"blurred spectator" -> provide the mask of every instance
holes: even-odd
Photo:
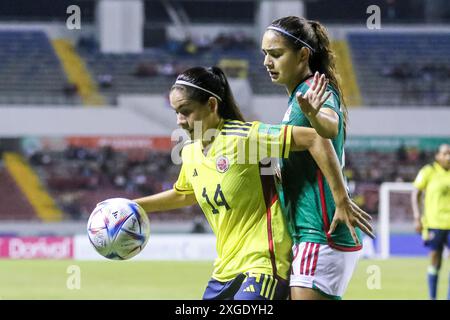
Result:
[[[397,150],[397,161],[402,162],[406,161],[407,157],[406,149],[404,145],[402,144]]]
[[[78,90],[77,86],[73,83],[66,83],[63,87],[63,92],[67,97],[71,97],[75,95],[77,95],[76,94]]]
[[[92,35],[87,35],[83,36],[82,36],[78,39],[77,46],[80,49],[88,52],[92,52],[98,50],[98,45],[96,40],[94,36]]]
[[[59,199],[60,199],[60,205],[64,212],[70,215],[72,219],[77,220],[81,219],[82,213],[82,212],[79,201],[81,196],[81,192],[67,192],[62,195]]]
[[[156,64],[152,62],[142,62],[137,65],[136,69],[133,74],[138,77],[150,77],[158,75],[158,70]]]
[[[206,229],[204,225],[204,218],[200,216],[196,216],[193,221],[193,224],[192,233],[205,233],[206,231]]]
[[[77,219],[77,211],[82,216],[91,212],[96,203],[106,196],[110,197],[115,196],[134,198],[151,194],[171,189],[178,176],[179,167],[172,164],[170,152],[159,152],[143,149],[117,150],[109,146],[98,148],[90,148],[72,145],[61,151],[44,151],[42,144],[39,148],[33,147],[29,158],[32,165],[38,167],[37,171],[46,183],[50,191],[63,209],[73,218]],[[347,165],[345,175],[349,181],[349,186],[352,197],[363,209],[372,214],[377,214],[378,210],[379,185],[386,181],[412,181],[418,168],[433,158],[433,153],[408,146],[402,145],[396,150],[388,151],[347,151],[346,156]],[[158,215],[158,219],[172,219],[176,217],[180,219],[192,219],[203,213],[195,206],[174,216],[162,214]],[[74,193],[78,196],[68,196]],[[397,202],[400,207],[403,202]]]
[[[101,74],[97,77],[97,81],[100,87],[103,88],[110,88],[113,84],[113,78],[111,74]]]

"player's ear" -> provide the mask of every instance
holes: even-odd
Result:
[[[308,48],[304,47],[301,48],[301,49],[297,51],[297,56],[299,60],[298,63],[302,62],[304,63],[308,61],[310,53],[310,50]]]
[[[217,99],[218,98],[212,97],[211,96],[208,100],[208,107],[209,107],[211,112],[218,114],[218,111],[219,103]]]

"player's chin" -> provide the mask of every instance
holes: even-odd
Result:
[[[284,85],[285,83],[278,77],[274,78],[273,76],[271,79],[272,83],[279,85]]]
[[[277,75],[271,75],[270,78],[272,83],[279,84],[279,76]]]

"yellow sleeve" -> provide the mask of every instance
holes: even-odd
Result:
[[[258,152],[258,161],[267,158],[288,158],[291,146],[292,130],[292,126],[288,125],[271,125],[258,122],[254,122],[254,125],[251,130],[248,143],[252,144],[256,144]]]
[[[186,174],[185,165],[183,164],[180,171],[177,181],[175,182],[173,187],[174,191],[180,194],[190,194],[194,193],[193,187],[192,186]]]
[[[194,193],[193,187],[189,179],[189,175],[187,173],[187,168],[190,161],[193,156],[193,150],[192,145],[186,144],[181,151],[182,163],[181,169],[177,180],[174,184],[173,188],[176,193],[183,194],[190,194]]]
[[[433,169],[430,165],[427,165],[420,170],[413,184],[416,188],[420,190],[424,190],[425,189],[427,185]]]

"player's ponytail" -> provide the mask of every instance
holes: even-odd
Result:
[[[309,21],[302,17],[290,16],[273,21],[269,29],[275,27],[272,29],[280,31],[282,35],[286,40],[289,46],[296,50],[306,47],[310,49],[309,64],[310,69],[313,73],[318,72],[325,75],[333,88],[337,91],[343,111],[344,119],[344,136],[345,138],[348,114],[342,89],[339,82],[339,78],[335,64],[335,56],[331,48],[327,30],[323,25],[316,21]]]
[[[218,114],[224,119],[244,121],[244,118],[239,108],[236,103],[228,82],[226,76],[220,68],[216,67],[207,68],[201,67],[194,67],[185,71],[178,76],[176,81],[170,90],[178,89],[183,90],[186,92],[188,99],[194,100],[205,104],[211,96],[215,97],[218,102]]]
[[[334,52],[332,51],[327,31],[325,27],[321,24],[319,22],[310,20],[309,23],[311,26],[317,39],[316,44],[315,51],[310,58],[309,66],[312,72],[318,72],[325,75],[329,80],[331,85],[335,88],[338,93],[342,107],[344,117],[343,121],[344,129],[344,138],[346,135],[346,128],[348,116],[348,111],[346,107],[344,96],[339,81],[339,76],[336,69],[335,56]]]
[[[234,120],[245,121],[243,116],[236,102],[233,94],[225,74],[224,73],[221,68],[215,66],[208,69],[219,78],[221,83],[224,90],[224,93],[222,97],[223,101],[219,105],[219,114],[222,118]]]

